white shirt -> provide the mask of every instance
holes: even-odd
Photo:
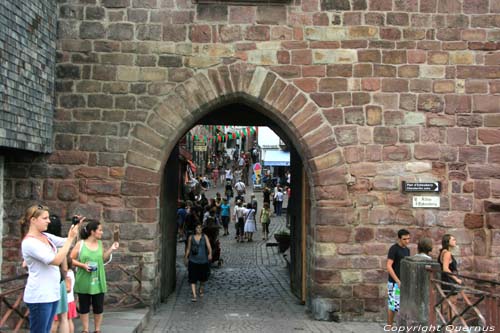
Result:
[[[236,205],[234,211],[233,216],[234,214],[235,219],[245,217],[245,215],[244,214],[246,209],[242,207],[240,207]]]
[[[245,222],[255,222],[255,211],[256,210],[252,209],[243,208],[242,211],[243,209],[245,220]]]
[[[232,173],[230,169],[226,169],[228,170],[225,170],[225,178],[227,179],[231,179],[233,178]]]
[[[274,197],[276,200],[281,202],[282,200],[283,202],[283,192],[276,192],[276,195],[275,193]]]
[[[234,186],[237,191],[241,192],[245,191],[246,188],[244,183],[240,181],[236,183],[235,186]]]
[[[75,282],[75,277],[74,273],[72,269],[69,269],[67,273],[67,277],[69,277],[71,282],[71,289],[67,294],[67,301],[68,303],[73,302],[75,301],[74,294],[73,290]]]
[[[23,257],[27,265],[29,273],[28,279],[26,285],[23,299],[25,303],[48,303],[60,300],[60,273],[59,266],[49,265],[55,258],[57,251],[57,247],[62,247],[67,239],[44,233],[48,238],[50,245],[47,244],[33,237],[26,237],[22,242],[21,248]]]

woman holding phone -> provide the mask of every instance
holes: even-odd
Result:
[[[65,259],[72,244],[78,233],[78,226],[73,225],[70,229],[68,234],[68,238],[62,238],[46,233],[50,220],[48,207],[40,205],[35,205],[26,209],[24,215],[20,220],[22,243],[21,243],[23,259],[28,269],[28,279],[26,285],[23,299],[29,309],[30,332],[35,333],[48,333],[51,331],[52,321],[56,312],[60,296],[60,285],[61,277],[59,266]]]
[[[112,252],[119,248],[119,242],[114,242],[108,250],[104,251],[101,239],[103,234],[103,229],[101,223],[96,221],[90,221],[86,226],[81,229],[80,236],[82,240],[75,246],[71,253],[72,263],[77,269],[75,280],[74,292],[78,294],[79,302],[80,317],[82,322],[82,333],[89,333],[89,319],[90,305],[92,305],[94,316],[95,333],[101,333],[101,326],[103,315],[104,295],[107,291],[106,276],[104,268],[105,262],[111,260]]]

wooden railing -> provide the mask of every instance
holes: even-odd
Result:
[[[445,282],[440,280],[441,271],[433,270],[429,268],[430,287],[429,302],[429,319],[431,325],[449,327],[453,326],[472,330],[475,332],[500,332],[500,282],[480,279],[475,277],[453,274],[462,280],[464,284],[460,285]],[[443,290],[444,286],[451,290],[451,292]]]
[[[29,319],[29,311],[23,301],[24,290],[28,274],[24,274],[18,276],[7,278],[0,281],[0,304],[0,313],[1,317],[0,324],[0,332],[19,332],[23,327],[27,326]],[[109,304],[108,306],[110,310],[122,309],[129,307],[145,306],[146,302],[141,298],[142,284],[143,259],[141,258],[138,264],[134,265],[115,264],[111,263],[106,269],[109,271],[118,270],[122,272],[128,277],[127,282],[122,281],[118,282],[109,282],[108,285],[111,292],[118,291],[120,295],[117,301]]]
[[[1,313],[0,328],[0,332],[4,332],[8,329],[14,332],[18,332],[28,320],[28,316],[29,312],[27,306],[22,302],[24,291],[25,283],[28,275],[26,274],[16,276],[0,280],[0,287],[2,291],[0,294],[0,300],[1,304],[0,307]]]

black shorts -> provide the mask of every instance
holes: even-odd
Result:
[[[190,261],[189,260],[188,267],[188,279],[189,283],[195,283],[199,281],[201,282],[205,282],[208,280],[210,267],[209,268],[209,263],[201,264],[194,263]]]
[[[92,304],[93,313],[95,314],[99,314],[103,313],[104,297],[104,293],[97,294],[93,295],[87,294],[82,294],[78,293],[79,305],[79,313],[82,314],[86,314],[90,312],[90,305]]]
[[[230,217],[228,216],[221,216],[222,224],[224,228],[227,228],[229,224]]]

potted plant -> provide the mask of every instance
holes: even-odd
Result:
[[[278,248],[280,253],[284,253],[290,246],[290,231],[284,229],[274,233],[274,237],[278,243]]]

